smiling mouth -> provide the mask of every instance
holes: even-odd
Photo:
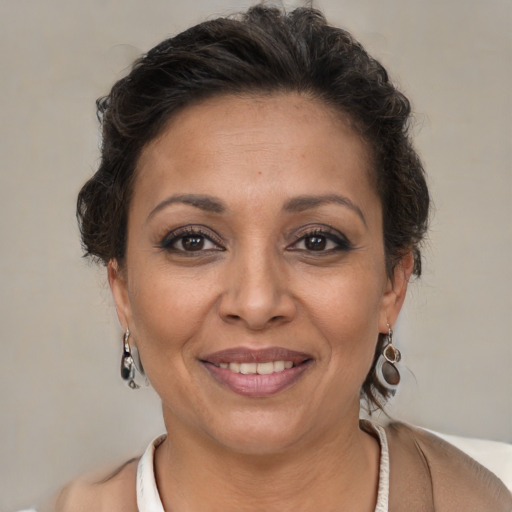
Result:
[[[238,394],[254,397],[263,397],[275,394],[294,384],[313,363],[313,359],[310,355],[281,348],[274,348],[259,350],[253,350],[242,348],[230,349],[205,356],[200,361],[215,380],[225,387]]]
[[[268,375],[274,373],[278,373],[293,367],[294,363],[291,361],[278,360],[280,361],[272,361],[257,363],[237,363],[239,362],[221,363],[218,365],[220,368],[227,369],[232,372],[247,375],[252,375],[256,374],[261,375]]]

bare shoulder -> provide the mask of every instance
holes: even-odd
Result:
[[[39,511],[41,512],[137,512],[136,493],[136,476],[138,459],[132,459],[112,471],[87,476],[74,481],[65,486],[52,501]]]

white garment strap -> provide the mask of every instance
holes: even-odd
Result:
[[[150,444],[141,458],[138,465],[137,472],[137,503],[139,512],[165,512],[159,494],[155,479],[154,464],[154,453],[156,448],[166,437],[166,435],[161,435],[152,442]]]
[[[378,435],[381,449],[380,452],[380,459],[379,480],[377,502],[375,512],[388,512],[389,500],[389,476],[390,472],[389,451],[386,434],[383,427],[375,423],[371,423],[374,430]]]

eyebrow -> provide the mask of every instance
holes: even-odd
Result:
[[[148,221],[158,212],[172,204],[178,203],[190,205],[207,212],[221,214],[226,211],[225,205],[219,200],[206,195],[190,194],[185,194],[181,195],[174,195],[167,198],[158,204],[149,214],[147,220]]]
[[[321,206],[325,204],[339,204],[348,208],[355,212],[367,227],[367,222],[360,208],[356,205],[347,197],[335,194],[328,194],[326,195],[312,196],[308,195],[298,196],[287,201],[284,205],[283,210],[290,213],[298,213]],[[172,204],[180,203],[190,205],[207,212],[219,214],[225,213],[227,209],[223,202],[217,199],[207,195],[191,194],[183,194],[170,196],[158,204],[149,214],[147,220],[148,221],[158,212]]]
[[[362,210],[347,197],[335,194],[328,194],[326,195],[313,196],[307,195],[294,197],[286,202],[283,208],[286,211],[292,213],[298,213],[321,206],[325,204],[333,204],[331,203],[339,204],[348,208],[356,213],[367,227],[367,223]]]

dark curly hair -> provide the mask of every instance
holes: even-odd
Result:
[[[429,195],[421,162],[410,141],[409,134],[411,108],[408,99],[394,87],[382,65],[366,53],[362,46],[346,31],[329,25],[319,11],[311,8],[299,8],[289,13],[258,4],[241,15],[207,21],[159,44],[135,62],[130,73],[114,85],[110,94],[97,100],[97,111],[103,130],[100,168],[79,192],[77,214],[85,254],[106,264],[114,258],[122,265],[125,254],[128,209],[138,159],[143,147],[157,136],[171,117],[181,109],[213,96],[231,94],[294,92],[316,99],[347,117],[353,128],[367,143],[373,163],[375,187],[382,203],[384,239],[387,270],[390,274],[405,253],[412,251],[414,258],[414,274],[421,274],[420,244],[428,227]],[[361,390],[370,403],[380,406],[378,395],[386,399],[389,392],[378,383],[374,376],[375,362],[384,342],[381,335],[371,370]]]

